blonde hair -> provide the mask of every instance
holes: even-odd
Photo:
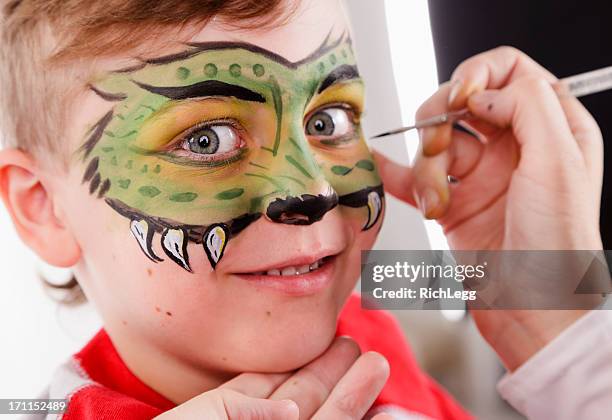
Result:
[[[144,43],[180,30],[190,24],[205,24],[214,17],[219,17],[234,27],[248,29],[265,27],[275,24],[288,15],[285,0],[53,0],[2,0],[2,14],[0,22],[0,139],[6,147],[19,148],[36,155],[52,154],[60,148],[63,129],[71,105],[68,100],[79,94],[86,84],[82,73],[83,64],[97,57],[133,50]]]

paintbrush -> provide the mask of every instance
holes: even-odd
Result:
[[[584,96],[612,89],[612,66],[608,67],[564,78],[553,84],[555,91],[563,95],[570,95],[578,98]],[[379,134],[370,139],[376,139],[406,132],[414,129],[418,129],[448,123],[453,123],[460,120],[468,119],[472,117],[468,109],[461,109],[461,110],[444,113],[422,120],[418,121],[413,125],[396,129]]]

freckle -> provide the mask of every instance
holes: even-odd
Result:
[[[149,267],[147,270],[147,274],[150,278],[151,277],[153,273],[151,269]]]
[[[292,385],[297,386],[299,382],[296,380],[292,382]]]
[[[129,324],[126,322],[128,321],[123,320],[122,319],[122,324],[125,325]]]
[[[266,311],[266,315],[269,316],[271,316],[271,311]]]
[[[489,110],[487,111],[492,111],[493,107],[494,107],[493,103],[490,103],[487,108]]]
[[[161,312],[161,311],[160,307],[156,306],[155,309],[157,312]]]
[[[173,314],[169,311],[166,311],[166,315],[171,317],[172,315]]]
[[[227,358],[226,357],[222,357],[222,361],[227,361]]]

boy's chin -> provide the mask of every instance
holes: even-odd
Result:
[[[308,328],[297,328],[291,331],[280,331],[275,334],[271,334],[266,338],[260,341],[261,345],[257,352],[252,353],[253,371],[272,373],[289,372],[300,368],[324,353],[334,339],[336,331],[336,320],[332,319],[328,322],[320,322],[314,323]]]

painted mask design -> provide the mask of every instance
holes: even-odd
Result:
[[[307,225],[320,221],[327,212],[339,205],[363,210],[363,230],[371,229],[380,220],[384,203],[383,189],[371,155],[362,135],[359,122],[363,100],[363,90],[349,38],[345,35],[333,43],[328,39],[310,56],[298,62],[291,62],[276,54],[250,44],[222,42],[189,44],[184,52],[147,61],[138,66],[104,75],[91,82],[91,89],[103,99],[114,103],[113,108],[90,129],[78,153],[86,168],[83,179],[90,191],[128,220],[130,229],[145,255],[154,262],[164,261],[153,249],[152,244],[157,236],[167,257],[186,270],[191,271],[187,246],[190,241],[202,245],[213,269],[219,263],[230,240],[262,216],[282,224]]]

